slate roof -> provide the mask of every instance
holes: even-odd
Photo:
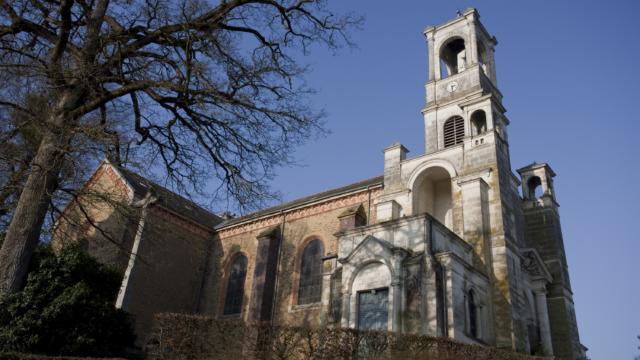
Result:
[[[229,219],[217,225],[215,229],[220,229],[254,219],[280,212],[281,211],[311,203],[328,198],[352,192],[358,190],[366,189],[368,187],[378,186],[383,184],[383,176],[376,177],[350,184],[342,187],[336,188],[284,203],[236,218]]]
[[[254,219],[273,214],[281,211],[315,202],[332,197],[337,196],[383,184],[383,176],[375,177],[301,198],[261,210],[236,218],[225,220],[185,198],[154,182],[142,176],[127,169],[111,164],[122,176],[125,180],[132,188],[136,197],[143,198],[150,190],[158,199],[158,204],[168,209],[197,223],[212,229],[219,229],[237,224]]]
[[[189,200],[146,178],[129,170],[111,164],[121,174],[134,191],[135,196],[143,198],[150,190],[158,199],[158,204],[169,210],[187,218],[195,222],[208,228],[212,229],[218,224],[223,221],[223,219]]]

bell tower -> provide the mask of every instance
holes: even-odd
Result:
[[[476,9],[470,8],[443,24],[426,28],[424,34],[428,42],[429,70],[426,86],[426,106],[422,111],[425,129],[425,159],[445,159],[455,165],[458,171],[453,183],[452,229],[474,248],[478,266],[490,279],[490,310],[493,330],[489,342],[498,346],[523,351],[527,349],[526,337],[527,331],[519,314],[522,307],[522,284],[519,249],[523,247],[523,236],[519,225],[520,199],[518,192],[519,181],[511,169],[507,131],[509,121],[505,115],[506,110],[502,104],[502,93],[498,90],[494,52],[497,41],[480,22],[480,16]]]
[[[447,229],[464,243],[469,255],[464,266],[440,253],[428,262],[429,278],[437,289],[438,273],[451,279],[450,285],[439,287],[443,298],[426,310],[449,307],[446,313],[429,315],[437,325],[431,322],[428,328],[432,335],[444,334],[463,341],[476,341],[524,352],[540,349],[551,354],[553,329],[549,329],[545,288],[551,280],[546,267],[542,247],[531,245],[525,233],[529,228],[530,215],[519,193],[520,180],[512,171],[507,130],[509,124],[497,81],[494,51],[497,41],[480,22],[479,12],[471,7],[446,23],[426,28],[424,34],[428,43],[429,66],[425,106],[422,110],[425,132],[425,154],[407,159],[407,149],[397,142],[384,150],[384,188],[375,201],[377,222],[404,221],[427,214],[431,223]],[[552,215],[556,208],[551,169],[543,166],[531,170],[540,176],[524,183],[525,195],[535,194],[536,186],[540,185],[545,194],[543,203]],[[473,292],[487,304],[482,311],[481,335],[468,325],[479,322],[470,320],[468,284],[476,281],[472,273],[480,275],[486,282],[475,289],[485,289],[483,294]],[[549,258],[556,264],[566,264],[560,238],[550,233],[554,246]],[[549,304],[561,308],[559,317],[574,322],[570,296]],[[559,293],[570,292],[567,276],[556,285]],[[536,276],[527,264],[533,257],[542,270]],[[539,311],[532,310],[534,290]],[[535,275],[536,288],[531,283]],[[557,270],[566,272],[561,265]]]
[[[497,87],[494,54],[494,48],[497,44],[495,37],[491,36],[479,21],[479,13],[471,7],[462,13],[458,13],[458,17],[442,25],[427,28],[424,32],[428,42],[429,74],[426,90],[426,107],[423,111],[425,124],[426,154],[432,153],[457,144],[463,141],[464,136],[475,135],[495,129],[506,139],[506,127],[508,120],[503,115],[505,111],[502,105],[502,95]],[[465,135],[463,128],[470,129]]]

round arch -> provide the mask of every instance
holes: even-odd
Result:
[[[381,288],[390,286],[392,277],[392,273],[390,267],[385,263],[378,261],[370,261],[362,266],[360,266],[353,276],[350,287],[352,293],[354,292],[371,289]]]
[[[469,40],[462,34],[453,34],[441,42],[437,48],[438,63],[440,68],[439,75],[441,79],[454,75],[463,70],[467,67],[468,62],[466,58],[469,54],[468,50],[469,48]]]
[[[524,195],[526,199],[533,200],[537,199],[543,196],[543,192],[542,181],[540,177],[536,175],[532,175],[522,182],[526,185],[526,190]]]
[[[471,129],[471,134],[474,136],[482,134],[487,131],[487,117],[486,113],[484,109],[477,109],[472,112],[470,117]]]
[[[428,213],[448,228],[452,228],[453,224],[453,183],[451,173],[445,168],[441,166],[430,166],[417,173],[411,184],[411,209],[413,215],[424,213]]]
[[[468,47],[469,41],[464,33],[460,32],[455,32],[450,34],[450,36],[444,39],[440,40],[440,41],[437,45],[437,50],[436,54],[440,57],[444,48],[454,41],[461,40],[464,44],[466,49],[467,45]]]
[[[451,179],[458,177],[457,172],[455,166],[450,162],[446,160],[440,159],[433,159],[435,160],[430,160],[416,167],[412,172],[409,178],[407,185],[408,189],[413,189],[416,181],[422,173],[430,168],[435,167],[441,167],[447,171]]]
[[[297,247],[296,252],[295,263],[296,271],[298,271],[301,263],[303,253],[305,248],[312,242],[317,240],[321,243],[323,252],[323,258],[326,254],[326,245],[324,241],[321,236],[315,234],[311,234],[313,235],[306,236],[302,242]]]
[[[352,292],[354,283],[358,276],[362,271],[364,269],[373,264],[378,264],[385,267],[388,272],[391,280],[394,276],[393,267],[389,260],[381,256],[374,256],[374,257],[363,262],[356,264],[352,265],[354,270],[349,273],[350,274],[348,278],[342,280],[344,281],[343,285],[351,294]]]

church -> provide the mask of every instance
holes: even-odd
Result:
[[[508,120],[497,81],[494,53],[498,41],[481,24],[477,10],[470,8],[446,23],[423,30],[428,44],[428,77],[424,110],[425,153],[411,158],[403,145],[396,142],[385,149],[381,176],[315,194],[240,217],[218,216],[127,169],[103,161],[83,189],[109,195],[125,207],[125,211],[110,203],[80,197],[68,205],[55,227],[53,244],[56,248],[71,240],[88,239],[87,248],[94,256],[121,269],[124,279],[115,305],[135,315],[137,333],[143,338],[149,332],[155,312],[197,313],[218,318],[296,326],[326,326],[410,333],[447,337],[463,342],[513,349],[523,353],[552,355],[564,359],[586,359],[586,348],[580,343],[553,179],[556,175],[548,163],[533,163],[512,171],[509,151]]]

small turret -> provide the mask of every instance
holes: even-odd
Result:
[[[525,229],[525,242],[527,246],[536,249],[552,275],[552,281],[547,287],[547,302],[554,353],[558,358],[575,359],[581,358],[584,354],[584,349],[580,343],[566,256],[559,215],[553,180],[556,174],[547,163],[534,163],[517,170],[521,177],[523,197],[522,201]]]

